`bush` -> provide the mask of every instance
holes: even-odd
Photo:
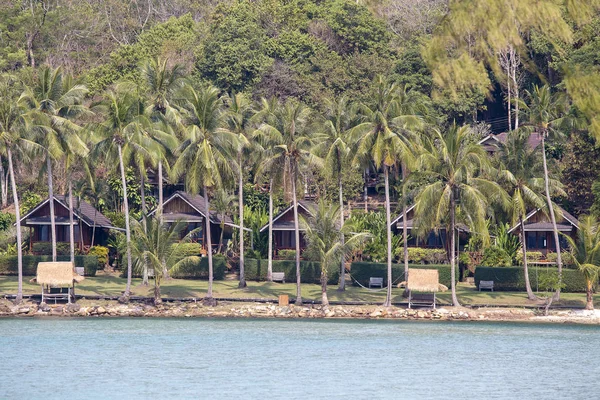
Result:
[[[103,269],[106,264],[108,263],[109,259],[109,250],[107,247],[99,246],[94,246],[89,249],[88,254],[88,255],[97,257],[98,263],[98,269]]]
[[[52,242],[36,242],[32,244],[32,253],[35,255],[52,255]],[[70,244],[62,242],[57,244],[57,256],[64,255],[70,255]]]
[[[482,266],[495,267],[508,267],[512,266],[512,260],[509,254],[503,249],[499,247],[495,246],[491,246],[484,251],[483,257],[481,263]]]
[[[208,279],[208,257],[200,257],[192,261],[185,263],[176,272],[171,275],[173,278],[186,279]],[[226,260],[224,256],[215,255],[213,258],[213,280],[223,280],[225,276],[226,266]]]
[[[371,277],[384,277],[384,286],[387,286],[387,264],[379,263],[353,262],[351,268],[351,276],[363,286],[368,286],[370,276]],[[437,269],[439,272],[439,279],[440,283],[449,287],[451,286],[451,270],[450,265],[417,265],[411,264],[408,268],[429,269]],[[404,265],[396,264],[392,264],[392,273],[393,283],[396,284],[404,280]],[[456,274],[457,282],[459,277],[458,270]],[[352,283],[356,286],[356,281]]]
[[[267,277],[268,260],[248,259],[245,262],[245,276],[247,280],[265,281]],[[301,283],[311,283],[320,284],[321,267],[320,263],[312,261],[300,261],[301,277]],[[287,260],[273,260],[273,272],[284,272],[286,282],[296,282],[296,266],[295,261]],[[339,266],[332,268],[328,273],[328,284],[333,285],[338,283],[339,277]]]
[[[433,249],[414,247],[408,247],[408,254],[409,262],[415,264],[439,264],[445,262],[447,257],[446,251],[443,249]],[[404,256],[404,247],[398,247],[396,251],[396,256],[399,261],[402,261]]]
[[[45,262],[52,261],[52,256],[23,255],[23,276],[36,276],[37,264],[40,262]],[[75,267],[84,267],[85,272],[85,276],[95,276],[96,274],[98,264],[96,256],[85,256],[77,255],[75,258]],[[0,275],[18,275],[17,256],[0,256]],[[69,261],[71,257],[67,256],[58,256],[56,261]]]
[[[575,260],[572,254],[568,252],[561,252],[561,257],[563,265],[568,268],[576,268],[575,261]],[[551,252],[546,255],[546,258],[548,261],[556,263],[557,261],[557,253],[555,252]]]
[[[539,261],[543,259],[544,257],[543,253],[538,251],[527,251],[527,260],[531,262]],[[523,258],[522,254],[522,250],[518,250],[516,258],[516,262],[520,265],[522,264],[522,258]]]
[[[494,280],[494,290],[509,291],[525,291],[525,282],[523,268],[519,267],[503,267],[499,268],[493,267],[485,267],[481,266],[476,268],[475,275],[475,284],[478,285],[481,280]],[[563,269],[564,292],[586,292],[586,284],[583,276],[578,270],[567,270]],[[530,267],[529,272],[530,282],[533,290],[545,290],[549,280],[548,273],[557,274],[558,268],[547,268],[539,269]]]
[[[283,260],[295,260],[296,252],[297,251],[293,250],[283,249],[284,250],[279,250],[277,254],[280,259]]]

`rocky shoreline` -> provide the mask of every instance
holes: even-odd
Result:
[[[191,318],[197,317],[212,318],[274,318],[297,319],[366,319],[411,320],[474,321],[485,321],[569,323],[600,325],[600,312],[577,310],[551,310],[547,316],[540,310],[513,308],[484,308],[474,309],[459,307],[444,307],[433,310],[414,310],[396,307],[368,306],[328,306],[315,305],[297,306],[293,305],[281,306],[271,304],[255,303],[220,302],[215,306],[204,305],[200,302],[180,302],[166,303],[156,306],[139,302],[132,302],[128,304],[121,304],[116,301],[81,301],[71,304],[39,304],[33,301],[25,302],[18,306],[5,299],[0,301],[0,317],[168,317]]]

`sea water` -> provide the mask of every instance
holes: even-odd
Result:
[[[600,329],[593,326],[538,325],[534,324],[337,320],[182,319],[0,319],[0,398],[5,399],[410,399],[542,399],[546,398],[587,399],[600,397],[597,381],[600,375]]]

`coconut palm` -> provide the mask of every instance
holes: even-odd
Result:
[[[561,128],[567,124],[568,120],[565,118],[568,104],[564,95],[560,93],[552,93],[550,88],[547,84],[541,87],[535,85],[532,91],[525,91],[525,98],[528,101],[519,100],[520,107],[527,116],[528,120],[524,126],[531,129],[540,136],[543,165],[546,202],[553,228],[554,241],[556,247],[559,282],[552,300],[558,300],[560,297],[560,282],[562,282],[562,261],[556,217],[552,204],[551,194],[546,152],[546,139],[551,136],[556,137],[561,136]]]
[[[384,306],[391,306],[392,290],[392,243],[389,180],[390,172],[397,167],[401,157],[410,153],[407,144],[394,130],[393,123],[394,118],[403,116],[399,101],[399,87],[394,83],[389,82],[382,75],[375,78],[373,100],[372,106],[363,105],[362,110],[364,121],[353,129],[351,134],[356,142],[356,149],[354,161],[363,165],[368,161],[372,160],[377,169],[383,169],[384,174],[387,233],[387,291]]]
[[[186,83],[179,95],[179,107],[186,128],[185,137],[177,150],[178,158],[171,171],[173,178],[177,179],[185,174],[185,182],[188,189],[196,194],[202,189],[206,211],[210,210],[208,189],[223,187],[223,182],[233,178],[234,172],[230,161],[231,156],[227,151],[234,148],[237,137],[230,133],[218,130],[221,126],[223,118],[223,100],[219,95],[218,89],[213,86],[206,85],[196,88]],[[214,304],[213,295],[213,269],[212,242],[209,215],[206,215],[206,240],[209,269],[209,281],[206,299],[207,303]]]
[[[134,156],[151,157],[148,155],[144,156],[148,149],[151,149],[154,145],[151,139],[143,133],[151,125],[144,112],[143,104],[134,87],[128,83],[122,83],[107,91],[102,102],[94,106],[94,110],[100,114],[102,119],[101,123],[93,127],[95,147],[94,151],[98,154],[104,154],[111,159],[115,159],[115,152],[118,159],[118,164],[120,171],[123,196],[123,203],[125,218],[126,240],[127,274],[127,283],[125,293],[120,300],[125,302],[129,300],[131,289],[132,268],[131,247],[131,234],[127,187],[125,169]]]
[[[236,147],[234,150],[237,157],[238,189],[238,204],[239,236],[239,288],[246,287],[244,268],[244,210],[243,199],[244,167],[249,159],[246,154],[250,148],[251,142],[249,139],[254,111],[250,100],[244,93],[239,93],[231,96],[228,100],[229,107],[226,113],[226,130],[231,133],[237,136]]]
[[[310,258],[320,262],[321,270],[321,274],[320,279],[323,305],[329,305],[327,293],[327,289],[328,275],[331,270],[338,262],[340,258],[343,258],[369,237],[369,233],[356,233],[350,234],[348,230],[342,228],[342,234],[348,234],[347,240],[341,240],[340,235],[340,216],[341,210],[339,205],[328,205],[322,200],[319,202],[314,214],[307,220],[302,219],[301,221],[305,231],[305,236],[307,240],[307,245],[306,252]]]
[[[522,130],[517,130],[509,133],[507,141],[501,148],[500,157],[502,172],[503,184],[511,198],[510,209],[512,224],[519,224],[520,230],[520,238],[527,295],[530,300],[537,299],[531,287],[528,272],[527,249],[524,220],[528,211],[532,209],[538,209],[547,213],[544,196],[544,178],[542,177],[544,173],[538,151],[529,147],[528,142],[529,132]],[[565,194],[559,181],[549,178],[549,186],[554,194]]]
[[[490,169],[490,161],[485,151],[473,138],[468,127],[458,127],[454,125],[446,132],[434,129],[431,135],[422,139],[422,149],[416,161],[415,170],[419,172],[412,175],[426,180],[427,183],[419,188],[415,201],[415,213],[420,232],[424,233],[437,229],[447,223],[447,233],[450,237],[450,250],[452,301],[455,306],[460,306],[456,293],[456,279],[455,236],[457,209],[457,203],[460,202],[460,215],[471,229],[487,239],[487,225],[486,221],[488,206],[495,201],[505,207],[508,201],[506,194],[498,184],[484,178]]]
[[[600,269],[600,224],[595,217],[588,215],[584,215],[579,217],[579,227],[576,240],[567,235],[562,234],[570,245],[574,260],[579,270],[583,275],[586,281],[586,303],[585,310],[594,310],[593,297],[593,289],[598,280]]]
[[[13,77],[5,76],[0,79],[0,150],[7,158],[14,205],[15,207],[17,250],[18,289],[15,302],[18,304],[22,301],[23,289],[22,234],[20,223],[20,215],[19,200],[14,172],[13,152],[17,152],[38,147],[35,143],[26,138],[25,121],[24,111],[16,102],[18,94],[15,91],[15,87],[18,87],[18,83]]]
[[[48,182],[52,251],[52,259],[56,262],[56,231],[54,205],[54,193],[52,175],[52,163],[61,161],[67,153],[83,157],[88,151],[86,144],[78,135],[82,128],[72,120],[86,112],[86,107],[82,104],[84,98],[88,91],[84,85],[75,84],[71,78],[64,75],[61,68],[53,69],[44,66],[40,71],[34,87],[27,87],[19,99],[19,103],[30,110],[27,116],[28,124],[35,136],[35,141],[45,149],[46,167]]]
[[[300,177],[299,169],[303,167],[324,165],[321,159],[313,153],[313,147],[317,140],[317,136],[311,128],[312,116],[311,110],[300,102],[290,100],[282,106],[276,109],[271,119],[260,126],[258,130],[259,140],[264,141],[271,151],[269,155],[261,162],[263,169],[272,171],[276,165],[282,166],[283,182],[291,186],[292,201],[294,217],[294,228],[296,252],[295,256],[297,277],[296,304],[302,304],[300,281],[301,277],[300,268],[300,241],[297,190],[297,183]]]
[[[189,232],[182,238],[180,238],[181,232],[185,229],[187,224],[181,221],[166,225],[156,218],[150,218],[147,222],[146,227],[134,220],[133,230],[136,239],[132,248],[134,258],[139,265],[144,265],[157,271],[164,270],[175,271],[179,268],[189,263],[199,263],[200,259],[195,248],[185,245],[191,243],[193,236],[197,233],[197,229]],[[160,286],[162,278],[162,274],[154,273],[154,301],[155,305],[162,303]]]

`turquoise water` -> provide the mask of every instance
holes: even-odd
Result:
[[[142,398],[253,399],[374,399],[552,398],[579,399],[597,398],[597,382],[600,372],[600,331],[597,327],[486,323],[434,323],[428,322],[176,319],[0,319],[0,398],[13,399],[57,398],[82,399]]]

